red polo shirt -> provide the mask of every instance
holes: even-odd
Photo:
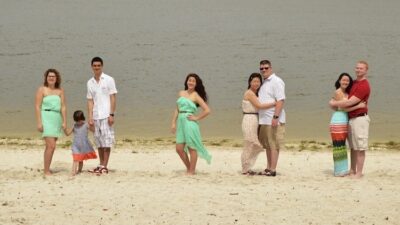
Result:
[[[367,79],[364,79],[360,81],[355,80],[349,94],[349,99],[353,96],[354,96],[367,103],[368,103],[368,101],[370,93],[370,87],[369,83]],[[366,107],[364,108],[360,108],[356,110],[352,111],[348,113],[349,117],[349,118],[353,118],[360,114],[364,113],[368,113],[368,108]]]

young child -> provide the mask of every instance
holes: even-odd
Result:
[[[75,123],[73,128],[63,130],[68,137],[72,133],[74,133],[72,148],[73,163],[71,175],[74,176],[82,171],[83,164],[83,160],[92,159],[96,159],[97,156],[88,138],[88,130],[94,131],[94,128],[88,125],[85,121],[84,113],[79,110],[74,112],[73,117]],[[79,163],[79,168],[77,167]]]

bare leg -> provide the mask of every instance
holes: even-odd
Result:
[[[193,149],[190,149],[189,147],[190,159],[190,167],[188,173],[188,175],[195,175],[196,166],[197,162],[198,154],[197,156],[197,151]]]
[[[103,165],[104,161],[104,148],[98,148],[99,161],[99,165]]]
[[[272,171],[276,171],[277,164],[279,156],[279,151],[274,149],[275,150],[271,150],[270,152],[271,158],[270,170]]]
[[[176,144],[176,151],[185,165],[188,173],[190,166],[190,164],[188,156],[184,150],[185,144]]]
[[[53,155],[55,150],[57,138],[48,137],[44,137],[46,145],[44,155],[44,174],[47,175],[51,175],[50,167],[52,160]]]
[[[351,175],[355,175],[356,173],[356,166],[357,156],[355,150],[351,149],[351,155],[350,153],[351,162],[351,166],[349,174]]]
[[[267,162],[267,169],[270,170],[271,170],[272,161],[272,157],[271,150],[266,149],[268,150],[266,150]]]
[[[78,161],[73,161],[72,169],[71,174],[71,176],[75,176],[77,173]]]
[[[81,161],[80,163],[79,161],[78,173],[81,173],[82,171],[83,165],[83,161]]]
[[[354,177],[356,178],[360,178],[364,175],[362,174],[365,158],[365,151],[357,151],[356,154],[357,154],[356,169],[356,173]]]
[[[111,151],[111,148],[102,148],[104,149],[103,152],[104,150],[103,155],[103,164],[100,164],[107,168],[108,163]]]

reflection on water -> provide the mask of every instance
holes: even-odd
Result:
[[[86,1],[70,1],[53,3],[45,0],[32,2],[6,1],[0,9],[0,63],[2,71],[0,78],[0,94],[1,135],[35,135],[35,120],[33,106],[35,90],[42,82],[43,71],[53,66],[62,72],[63,86],[66,92],[69,116],[77,109],[86,110],[86,82],[91,76],[90,59],[97,54],[105,59],[104,71],[116,79],[118,91],[117,130],[119,134],[142,136],[168,136],[170,123],[178,91],[183,88],[184,79],[187,73],[196,71],[202,78],[210,97],[211,115],[202,122],[203,133],[207,136],[241,137],[241,100],[249,74],[258,70],[258,61],[265,58],[272,60],[274,70],[286,83],[287,95],[286,108],[288,116],[287,135],[289,139],[329,139],[328,126],[331,111],[326,104],[333,92],[333,83],[341,72],[353,72],[354,63],[361,58],[370,62],[370,80],[372,91],[370,103],[371,125],[371,136],[377,139],[393,140],[400,123],[399,115],[400,105],[397,90],[400,83],[396,76],[397,59],[400,52],[399,1],[388,1],[384,3],[357,1],[339,3],[328,1],[245,1],[153,1],[120,1],[116,4],[110,1],[96,1],[96,5]]]

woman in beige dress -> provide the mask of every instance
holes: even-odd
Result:
[[[258,139],[258,109],[265,109],[270,108],[275,106],[275,102],[271,103],[261,104],[258,99],[258,92],[261,85],[262,77],[259,73],[252,73],[248,80],[248,89],[244,94],[242,102],[243,117],[242,124],[242,129],[244,140],[243,147],[243,151],[241,155],[242,171],[242,175],[254,175],[257,173],[251,170],[254,165],[256,161],[258,154],[264,150],[260,143]]]

